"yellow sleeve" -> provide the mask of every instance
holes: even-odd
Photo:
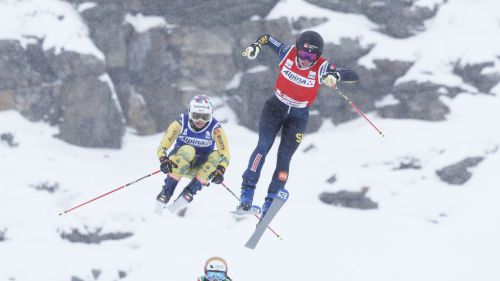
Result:
[[[157,150],[157,154],[158,158],[162,157],[163,156],[167,156],[167,151],[181,133],[182,126],[178,120],[176,120],[170,124],[165,133]]]
[[[217,127],[213,132],[213,137],[216,143],[217,147],[217,149],[222,158],[221,162],[218,164],[220,165],[227,169],[228,165],[229,167],[230,155],[229,148],[227,138],[225,133],[222,127]]]

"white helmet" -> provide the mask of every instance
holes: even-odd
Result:
[[[212,120],[213,112],[213,106],[208,96],[204,95],[197,95],[192,98],[189,104],[189,112],[188,110],[190,120],[196,120],[201,119],[204,121],[208,122]]]
[[[225,260],[223,258],[219,257],[212,257],[208,259],[205,264],[205,273],[207,273],[209,271],[216,271],[223,272],[227,273],[227,264]]]

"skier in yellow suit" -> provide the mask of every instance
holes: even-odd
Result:
[[[192,178],[191,182],[185,187],[181,195],[187,195],[191,198],[200,190],[210,182],[217,184],[223,183],[224,178],[224,174],[229,164],[230,156],[227,139],[224,131],[220,124],[213,116],[213,106],[208,96],[204,95],[197,95],[190,100],[188,112],[181,114],[179,118],[170,124],[165,133],[157,150],[157,155],[161,163],[160,166],[161,171],[167,175],[162,188],[156,199],[159,203],[167,204],[172,196],[179,181],[183,177]],[[168,149],[175,143],[173,149],[168,153]],[[217,150],[214,149],[216,144]]]

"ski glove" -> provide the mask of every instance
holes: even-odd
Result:
[[[219,184],[223,182],[224,181],[224,177],[225,169],[223,166],[219,165],[218,165],[215,171],[210,174],[209,177],[212,183]]]
[[[333,72],[328,72],[324,75],[322,77],[322,84],[324,84],[329,87],[334,88],[336,88],[336,85],[339,80],[340,82],[341,77],[339,72],[337,71],[331,71]]]
[[[247,57],[248,59],[252,60],[256,59],[256,58],[259,53],[262,46],[261,44],[257,43],[253,43],[248,47],[246,48],[242,55]]]
[[[160,169],[163,173],[167,174],[172,172],[172,169],[174,165],[175,167],[178,165],[173,164],[171,160],[166,156],[161,156],[160,159],[161,164],[160,165]]]

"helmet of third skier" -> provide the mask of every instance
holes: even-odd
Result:
[[[301,65],[307,67],[312,65],[321,55],[323,51],[324,42],[322,36],[316,32],[312,31],[305,31],[299,35],[296,41],[296,52],[298,58]]]
[[[213,117],[213,106],[208,96],[204,95],[197,95],[192,98],[189,104],[189,109],[188,113],[190,122],[195,125],[199,129],[203,127],[211,121]]]
[[[219,257],[211,257],[206,261],[204,269],[205,271],[205,277],[210,281],[222,281],[226,280],[227,276],[227,264],[225,260],[223,258]]]

